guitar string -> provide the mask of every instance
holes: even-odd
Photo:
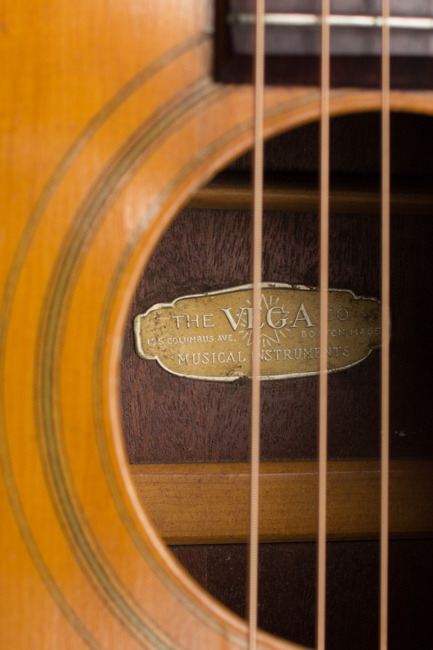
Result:
[[[256,650],[257,644],[258,561],[259,491],[260,435],[260,397],[261,365],[260,360],[260,315],[262,268],[262,231],[263,209],[263,128],[264,94],[264,22],[265,0],[256,0],[256,30],[254,79],[255,83],[254,98],[255,125],[254,142],[254,152],[253,245],[253,291],[252,374],[251,443],[250,512],[249,565],[248,615],[249,650]]]
[[[382,330],[381,365],[381,512],[380,535],[380,640],[379,644],[380,650],[386,650],[388,638],[388,564],[389,508],[389,379],[390,361],[389,356],[390,326],[390,27],[388,21],[390,10],[390,0],[382,0],[382,74],[381,145],[381,228],[382,236],[381,265],[381,308]]]
[[[256,0],[255,108],[253,252],[253,338],[250,518],[249,597],[249,650],[256,650],[257,644],[258,549],[259,464],[260,444],[260,312],[262,269],[263,159],[263,98],[264,76],[264,0]],[[316,644],[317,650],[325,650],[326,596],[326,504],[327,470],[327,375],[328,365],[326,352],[328,341],[327,329],[329,270],[329,98],[330,76],[330,45],[329,0],[322,0],[321,36],[322,40],[321,66],[320,205],[320,348],[319,405],[319,510],[318,533],[318,570]],[[380,606],[380,650],[387,649],[388,588],[389,437],[389,315],[390,267],[390,51],[389,0],[382,0],[382,236],[382,297],[381,403],[381,545]]]
[[[319,450],[318,536],[317,561],[317,581],[316,644],[317,650],[325,650],[326,594],[326,520],[327,504],[326,500],[327,480],[327,424],[328,360],[326,352],[328,344],[329,246],[329,132],[330,128],[329,107],[330,65],[330,26],[328,20],[330,9],[330,0],[322,0],[321,47],[321,106],[320,129],[320,261],[319,269],[320,275],[320,342],[319,407],[319,428],[318,432]]]

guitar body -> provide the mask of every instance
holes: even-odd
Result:
[[[211,6],[206,0],[123,2],[7,2],[0,20],[1,57],[7,80],[1,102],[2,176],[0,360],[1,386],[0,406],[1,512],[0,560],[1,648],[189,648],[246,648],[246,625],[198,587],[169,553],[143,511],[130,476],[124,448],[119,407],[119,367],[124,327],[136,284],[153,249],[174,216],[200,186],[252,144],[252,89],[247,86],[223,86],[212,81]],[[266,93],[266,137],[319,118],[318,88],[270,88]],[[331,94],[331,114],[378,110],[381,104],[379,92],[341,89]],[[392,109],[433,114],[433,96],[425,92],[392,92]],[[262,633],[259,640],[263,648],[286,648],[291,646]]]

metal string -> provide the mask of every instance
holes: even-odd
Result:
[[[388,633],[388,568],[389,502],[389,378],[390,362],[389,355],[390,333],[390,28],[388,20],[390,11],[389,0],[382,0],[382,103],[381,120],[382,124],[381,161],[381,175],[382,193],[381,204],[382,258],[381,314],[382,322],[381,377],[381,510],[380,569],[380,650],[386,650]]]
[[[261,375],[260,350],[260,331],[261,319],[260,314],[262,271],[263,173],[263,121],[264,89],[264,24],[265,0],[256,0],[256,36],[255,59],[255,94],[254,98],[255,122],[254,145],[254,190],[253,223],[253,282],[252,381],[251,448],[250,518],[249,557],[249,587],[248,610],[249,640],[249,650],[256,650],[257,644],[258,562],[259,490],[260,432],[260,387]]]
[[[320,132],[320,364],[319,387],[319,473],[318,558],[316,644],[317,650],[325,650],[326,592],[326,522],[327,504],[326,500],[327,478],[327,424],[328,360],[326,351],[328,347],[328,338],[329,238],[329,135],[330,128],[329,117],[330,57],[330,28],[328,20],[330,9],[330,0],[322,0],[321,47],[321,109]]]
[[[328,16],[326,22],[331,26],[346,27],[369,28],[380,28],[385,24],[394,29],[417,30],[431,30],[433,27],[433,18],[412,16],[389,16],[386,19],[382,16],[360,15],[351,15],[333,14]],[[265,24],[272,26],[286,26],[307,27],[320,26],[324,20],[321,15],[293,13],[280,13],[270,12],[265,15]],[[227,16],[227,21],[230,24],[245,25],[251,25],[255,23],[255,14],[249,13],[232,13]]]

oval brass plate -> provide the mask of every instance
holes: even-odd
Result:
[[[138,355],[144,359],[157,361],[164,369],[179,376],[212,381],[233,381],[251,374],[252,342],[252,285],[245,285],[210,293],[179,297],[171,303],[153,305],[145,314],[138,315],[134,320],[135,343]],[[262,380],[274,380],[318,374],[320,353],[319,342],[319,289],[297,285],[293,286],[279,283],[263,283],[262,287],[261,364]],[[351,291],[331,289],[329,293],[329,322],[328,347],[324,352],[328,357],[328,371],[333,372],[351,367],[366,358],[373,348],[380,346],[380,304],[375,298],[356,297]]]

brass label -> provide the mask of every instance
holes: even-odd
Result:
[[[164,369],[176,375],[210,381],[231,381],[251,375],[252,343],[252,291],[251,284],[204,294],[180,297],[171,303],[153,305],[145,314],[138,315],[134,320],[135,342],[138,355],[144,359],[157,361]],[[263,380],[274,380],[318,374],[320,353],[319,340],[319,289],[276,283],[263,283],[262,287],[261,308],[262,315],[261,334],[261,371]],[[324,352],[328,357],[328,372],[334,372],[348,368],[364,360],[374,348],[380,346],[380,305],[376,299],[355,296],[351,291],[331,289],[329,293],[329,316],[328,347]]]

